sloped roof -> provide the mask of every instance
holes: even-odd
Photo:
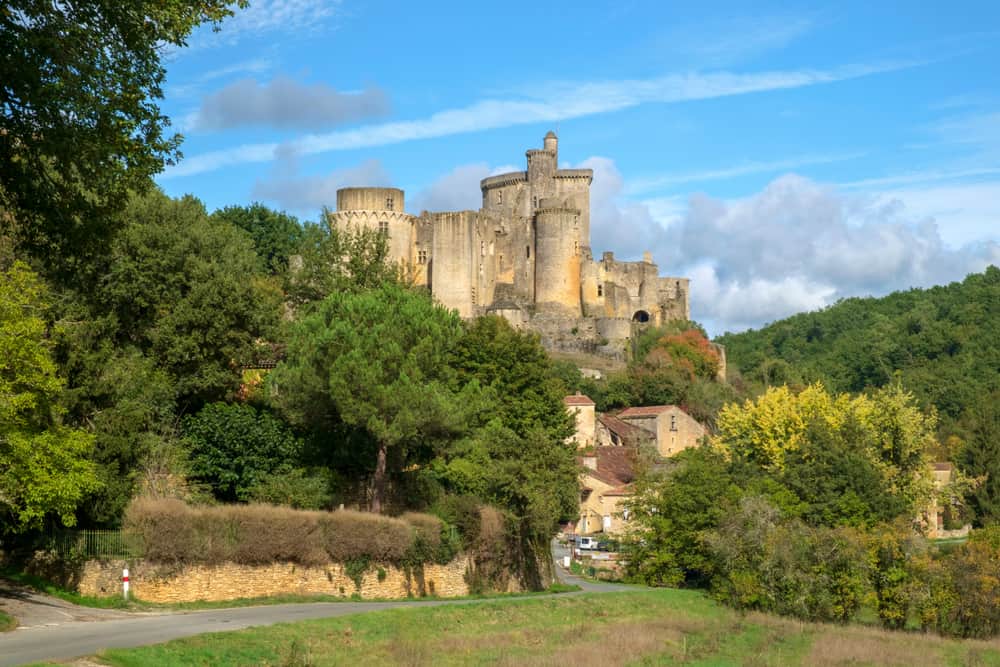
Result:
[[[632,448],[620,447],[596,447],[593,453],[597,460],[597,469],[586,468],[585,474],[593,477],[619,490],[634,481],[636,475],[635,470],[635,453]]]
[[[579,394],[567,396],[563,399],[564,404],[570,406],[594,406],[595,402],[587,396]]]
[[[612,415],[604,414],[599,414],[597,418],[599,422],[612,433],[617,435],[620,439],[622,444],[628,446],[638,446],[644,441],[655,439],[655,435],[645,429],[630,423],[623,421]]]
[[[661,405],[657,406],[647,406],[627,408],[619,413],[618,417],[622,419],[633,417],[645,417],[656,416],[669,409],[678,407],[669,405]]]

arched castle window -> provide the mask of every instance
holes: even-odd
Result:
[[[427,263],[427,250],[418,250],[418,264],[422,265]]]

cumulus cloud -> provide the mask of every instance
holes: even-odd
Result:
[[[433,182],[415,195],[409,208],[415,212],[426,211],[441,211],[478,210],[483,202],[479,182],[490,175],[493,170],[485,163],[474,163],[457,167]]]
[[[893,290],[947,283],[1000,262],[1000,244],[995,240],[979,240],[958,246],[946,244],[935,218],[917,213],[907,200],[882,194],[857,194],[794,175],[781,176],[753,196],[730,201],[699,194],[689,197],[685,206],[674,199],[636,202],[625,199],[623,179],[611,160],[594,156],[581,164],[596,171],[592,191],[592,245],[596,255],[609,248],[624,258],[634,259],[650,249],[664,274],[690,276],[692,314],[714,333],[757,326],[805,310],[815,310],[848,296],[881,295]]]
[[[357,166],[334,171],[326,175],[312,176],[287,176],[258,181],[253,188],[253,197],[278,204],[281,208],[295,212],[314,213],[324,207],[334,208],[336,204],[336,191],[342,187],[363,186],[391,186],[391,178],[379,161],[369,160]]]
[[[945,283],[1000,261],[1000,243],[984,241],[953,248],[945,244],[934,219],[914,217],[902,200],[845,193],[798,176],[788,175],[775,180],[761,192],[741,200],[728,202],[700,195],[691,198],[687,212],[668,234],[668,244],[660,250],[670,264],[696,270],[704,285],[692,284],[692,308],[700,317],[712,321],[720,330],[752,327],[806,309],[822,307],[841,297],[884,294],[894,290]]]
[[[279,76],[267,83],[260,84],[252,78],[237,81],[206,97],[191,123],[195,129],[214,130],[245,126],[266,126],[279,128],[312,130],[323,129],[350,122],[382,115],[389,110],[386,96],[380,89],[371,88],[355,93],[340,92],[325,84],[308,85],[299,83],[287,77]]]

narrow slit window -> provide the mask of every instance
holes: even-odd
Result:
[[[531,256],[530,251],[530,246],[526,246],[526,256],[529,260]]]

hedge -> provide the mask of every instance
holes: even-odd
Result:
[[[192,507],[176,499],[136,499],[127,509],[123,527],[136,538],[145,559],[165,563],[218,564],[226,562],[250,565],[289,562],[310,565],[364,561],[398,564],[416,564],[430,560],[445,562],[454,556],[458,549],[453,540],[444,539],[445,527],[440,519],[426,514],[408,513],[399,518],[348,510],[331,512],[307,511],[257,504]]]

